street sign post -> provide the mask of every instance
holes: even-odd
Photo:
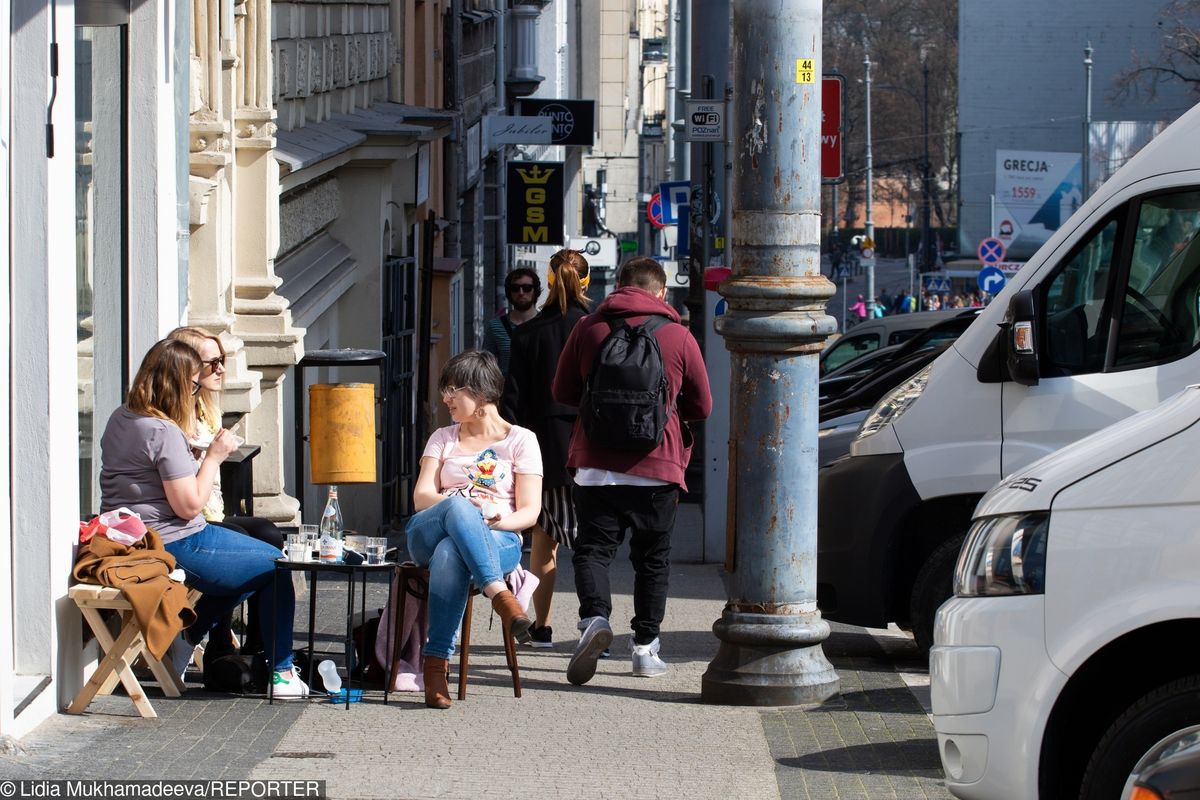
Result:
[[[663,205],[660,193],[655,193],[651,197],[646,207],[646,213],[651,225],[658,229],[665,227],[663,216]]]
[[[990,265],[982,268],[979,273],[977,279],[977,283],[981,291],[994,296],[1000,292],[1004,287],[1006,283],[1006,277],[1003,271],[998,267]]]
[[[988,237],[981,240],[977,249],[977,254],[980,261],[985,265],[992,265],[1005,261],[1006,246],[999,238],[993,237]]]
[[[691,187],[690,181],[673,181],[659,183],[660,190],[659,194],[662,208],[662,222],[667,225],[675,225],[679,223],[679,208],[688,206]]]

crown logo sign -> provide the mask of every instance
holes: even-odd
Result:
[[[517,168],[518,173],[526,184],[546,184],[555,171],[555,168],[544,168],[540,165],[536,164],[531,168]]]

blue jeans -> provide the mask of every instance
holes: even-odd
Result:
[[[424,655],[448,659],[453,653],[454,634],[464,615],[469,588],[472,583],[479,588],[503,578],[518,565],[521,553],[521,539],[517,533],[490,529],[484,521],[481,511],[465,497],[451,496],[412,516],[406,526],[408,551],[417,564],[430,571],[428,640],[423,650]]]
[[[289,574],[274,580],[274,562],[282,554],[277,548],[229,529],[207,524],[199,532],[165,545],[165,549],[175,557],[178,566],[185,571],[187,585],[204,593],[196,605],[197,620],[185,632],[185,639],[194,644],[212,629],[221,617],[251,595],[257,595],[260,626],[268,652],[276,654],[272,669],[285,671],[291,667],[293,646],[294,594]]]

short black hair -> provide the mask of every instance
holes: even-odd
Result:
[[[485,403],[498,403],[504,390],[505,380],[500,370],[496,357],[490,352],[479,350],[467,350],[451,358],[445,365],[440,374],[438,388],[443,392],[450,388],[467,390],[477,401]]]
[[[640,256],[631,259],[624,263],[620,270],[617,283],[619,287],[634,286],[655,294],[667,286],[667,278],[665,270],[660,262],[652,258],[644,256]]]
[[[539,275],[534,269],[526,267],[518,267],[510,272],[505,276],[504,285],[506,295],[509,293],[513,284],[518,278],[527,277],[531,278],[534,286],[534,297],[540,296],[542,290]]]

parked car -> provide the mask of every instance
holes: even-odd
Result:
[[[819,382],[819,401],[822,405],[835,400],[851,391],[857,384],[870,376],[874,376],[917,353],[934,349],[940,345],[955,339],[964,332],[982,309],[960,310],[912,336],[902,343],[880,348],[858,358],[826,374]],[[875,396],[865,408],[875,403],[879,396]]]
[[[910,626],[921,648],[931,645],[934,611],[948,595],[954,563],[978,500],[1000,478],[1067,444],[1141,410],[1150,409],[1200,376],[1200,241],[1195,235],[1200,203],[1200,105],[1186,113],[1125,164],[1069,218],[944,354],[884,396],[865,420],[847,457],[820,471],[818,517],[818,605],[829,619],[880,628],[890,622]]]
[[[1200,634],[1200,469],[1194,468],[1200,447],[1200,386],[1191,385],[1152,411],[1141,412],[1039,460],[1003,480],[982,499],[955,566],[952,598],[938,609],[930,665],[932,713],[948,788],[955,796],[980,800],[1018,798],[1110,800],[1153,776],[1146,770],[1165,755],[1168,742],[1194,736],[1200,721],[1200,663],[1191,647]]]
[[[820,376],[824,375],[858,358],[879,348],[902,343],[930,326],[957,314],[957,310],[940,311],[890,315],[861,322],[828,344],[820,355]]]
[[[819,423],[818,432],[818,467],[824,467],[847,454],[851,443],[854,439],[863,420],[868,415],[868,410],[864,409],[828,419]]]
[[[1136,764],[1121,800],[1181,800],[1200,797],[1200,726],[1184,730],[1168,738],[1149,752]]]

